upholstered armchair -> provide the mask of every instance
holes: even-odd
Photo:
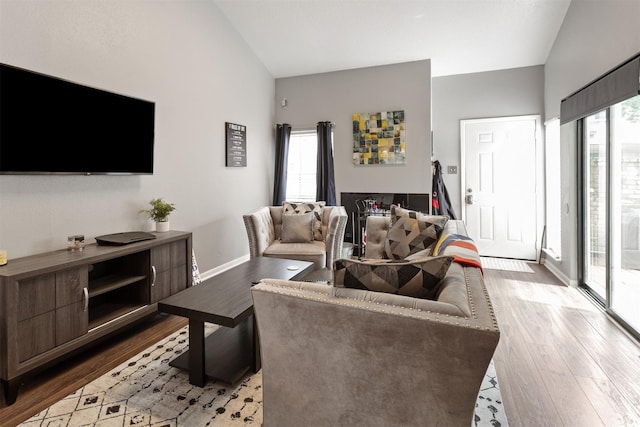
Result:
[[[243,216],[248,239],[251,258],[262,256],[292,259],[313,262],[315,270],[326,269],[330,271],[334,260],[340,256],[343,243],[346,224],[348,216],[343,206],[325,206],[322,202],[298,204],[286,203],[281,206],[268,206],[260,208]]]

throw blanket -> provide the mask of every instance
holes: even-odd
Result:
[[[454,262],[456,262],[463,265],[477,267],[482,271],[482,265],[478,251],[472,239],[467,236],[456,234],[443,234],[437,242],[433,250],[433,256],[445,255],[454,257]]]

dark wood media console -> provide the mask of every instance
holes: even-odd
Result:
[[[5,401],[9,405],[15,402],[20,384],[27,376],[111,335],[140,320],[158,312],[157,302],[192,285],[192,234],[188,232],[171,231],[157,234],[156,239],[120,246],[86,245],[84,250],[72,252],[65,249],[11,260],[7,265],[0,267],[0,378],[4,389]]]

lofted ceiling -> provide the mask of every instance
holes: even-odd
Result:
[[[432,76],[461,74],[544,64],[561,25],[571,0],[212,0],[237,30],[275,78],[310,74],[421,60],[431,59]]]

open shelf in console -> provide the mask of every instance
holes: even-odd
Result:
[[[89,271],[88,302],[89,330],[125,315],[147,305],[149,301],[149,282],[147,273],[149,262],[149,251],[142,251],[132,254],[123,256],[92,264]]]
[[[131,275],[113,274],[91,281],[89,291],[89,298],[95,297],[104,293],[106,293],[124,286],[126,286],[145,279],[146,275]]]

